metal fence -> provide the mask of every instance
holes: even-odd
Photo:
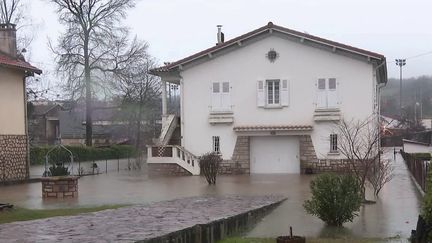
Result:
[[[418,185],[419,185],[425,194],[428,188],[427,187],[428,173],[430,165],[430,161],[419,158],[416,157],[411,154],[405,152],[401,150],[401,154],[408,168]]]

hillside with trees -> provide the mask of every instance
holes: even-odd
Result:
[[[402,81],[402,116],[410,120],[414,120],[422,118],[432,118],[432,76],[420,76],[420,77],[404,79]],[[381,103],[381,113],[386,116],[395,117],[400,117],[400,80],[398,79],[391,78],[382,90]]]

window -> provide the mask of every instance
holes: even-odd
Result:
[[[317,108],[325,109],[328,108],[337,108],[338,106],[338,93],[337,88],[338,84],[336,78],[331,78],[327,79],[321,78],[317,80]]]
[[[211,110],[214,111],[231,111],[231,107],[232,107],[231,103],[230,88],[231,90],[230,83],[228,82],[213,82],[211,87],[212,91],[211,102]]]
[[[330,134],[330,152],[334,152],[332,153],[338,152],[337,136],[337,134]]]
[[[212,137],[213,143],[213,151],[217,153],[220,153],[220,137],[218,136],[214,136]]]
[[[267,87],[267,105],[280,105],[280,80],[268,80],[266,81]]]

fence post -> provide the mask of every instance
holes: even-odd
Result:
[[[107,158],[105,162],[106,162],[106,175],[107,173]]]
[[[117,162],[118,168],[118,173],[119,171],[119,156],[117,160],[118,164]]]

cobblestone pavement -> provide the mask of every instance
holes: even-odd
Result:
[[[209,196],[205,197],[195,197],[152,203],[147,205],[135,206],[65,217],[56,217],[45,219],[4,224],[0,225],[0,242],[4,243],[15,242],[78,242],[82,243],[89,242],[132,242],[161,236],[199,224],[205,224],[217,220],[237,215],[282,201],[283,196],[234,196],[216,197]]]

